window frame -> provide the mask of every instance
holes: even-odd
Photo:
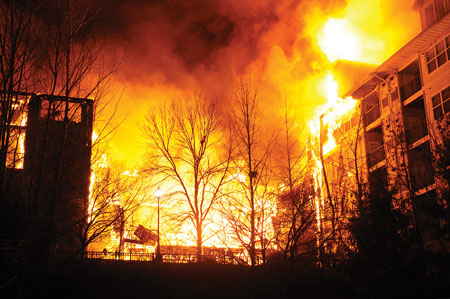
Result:
[[[436,121],[440,121],[445,115],[450,114],[450,86],[448,86],[432,96],[432,102],[433,116],[435,120]],[[448,109],[445,108],[447,107]]]
[[[432,73],[447,63],[450,59],[450,34],[435,44],[425,52],[426,63],[427,65],[428,74]]]

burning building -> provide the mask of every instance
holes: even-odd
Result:
[[[28,240],[31,234],[41,234],[42,241],[51,243],[54,248],[65,250],[79,250],[80,231],[83,221],[85,220],[89,194],[93,115],[93,101],[88,99],[55,96],[27,93],[17,93],[13,99],[14,116],[11,121],[2,193],[5,215],[4,219],[6,231],[12,235],[12,239]]]
[[[382,195],[385,191],[392,195],[391,208],[413,215],[412,220],[426,248],[439,250],[439,242],[442,238],[442,226],[447,224],[445,218],[436,211],[448,210],[448,199],[445,190],[448,186],[448,182],[443,181],[438,170],[439,148],[448,132],[448,127],[443,126],[443,122],[447,122],[450,111],[450,32],[450,0],[416,0],[413,8],[421,14],[422,32],[410,41],[351,89],[345,96],[352,99],[345,101],[350,108],[339,114],[338,120],[330,121],[326,111],[322,117],[320,139],[316,156],[318,168],[322,170],[317,175],[317,189],[324,189],[322,196],[317,199],[318,220],[325,219],[330,225],[334,221],[343,226],[368,197],[366,193]],[[340,241],[345,242],[349,234],[343,230]],[[371,199],[370,206],[381,204]],[[318,227],[326,233],[326,227]],[[327,203],[334,207],[326,209]],[[448,170],[447,164],[443,168]]]

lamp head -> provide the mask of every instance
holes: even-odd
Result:
[[[158,187],[156,191],[155,190],[155,195],[158,199],[159,198],[163,195],[163,191]]]

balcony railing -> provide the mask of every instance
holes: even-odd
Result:
[[[421,90],[422,86],[420,76],[417,76],[409,82],[400,88],[401,94],[402,99],[403,101],[407,99],[416,93]]]
[[[423,138],[428,135],[428,131],[425,123],[425,126],[421,123],[418,123],[414,129],[409,129],[405,130],[405,134],[406,140],[407,145],[410,145],[419,140]]]
[[[384,146],[382,145],[374,151],[368,154],[368,160],[369,168],[370,168],[385,160],[385,153]]]
[[[365,114],[365,122],[366,126],[367,126],[375,121],[380,118],[381,114],[380,106],[379,104],[368,110]]]

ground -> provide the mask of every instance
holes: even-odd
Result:
[[[373,272],[365,268],[367,275],[350,279],[349,276],[332,274],[331,271],[323,271],[314,265],[309,265],[289,283],[289,267],[278,264],[254,269],[246,266],[224,265],[210,263],[194,264],[165,264],[149,262],[129,262],[109,260],[60,260],[52,264],[52,268],[46,275],[42,275],[33,282],[33,286],[27,292],[26,298],[171,298],[177,299],[194,298],[315,298],[335,298],[339,299],[368,298],[450,298],[444,294],[447,288],[444,284],[438,287],[439,293],[427,291],[425,284],[410,281],[410,276],[400,274],[392,280],[389,276],[378,277],[375,281],[370,277]],[[17,280],[0,289],[0,298],[17,298],[20,280]],[[0,276],[2,286],[13,273],[17,273],[17,267],[4,268]],[[404,284],[396,285],[395,278]],[[409,269],[410,275],[415,270]]]

